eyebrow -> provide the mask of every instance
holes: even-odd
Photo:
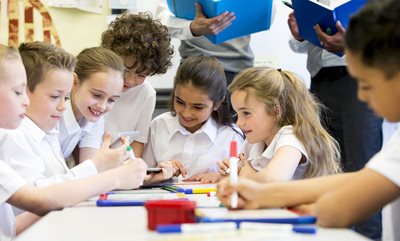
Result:
[[[93,88],[91,89],[98,92],[99,92],[103,94],[106,94],[106,92],[104,92],[104,91]],[[118,98],[121,96],[119,95],[113,95],[110,97]]]
[[[203,107],[208,106],[206,104],[202,103],[191,103],[191,105],[199,107]],[[185,103],[186,103],[186,102],[177,96],[175,96],[175,98]]]

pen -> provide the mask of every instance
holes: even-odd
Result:
[[[184,233],[205,232],[216,231],[218,232],[232,230],[236,230],[237,226],[234,222],[223,222],[221,223],[204,223],[186,224],[182,224],[162,225],[158,225],[157,228],[157,232],[160,233]]]
[[[315,234],[316,232],[316,227],[314,226],[293,225],[289,224],[280,224],[264,223],[246,222],[242,222],[240,225],[240,230],[250,230],[248,231],[258,230],[268,232],[288,232],[288,231],[297,233],[308,234]]]
[[[238,167],[237,148],[237,142],[235,141],[231,141],[230,146],[230,160],[229,158],[230,166],[230,172],[231,170],[230,177],[230,181],[232,184],[236,184],[238,180]],[[238,200],[238,194],[237,192],[233,192],[231,198],[231,207],[233,208],[237,208]]]
[[[132,149],[130,146],[127,146],[126,150],[129,156],[129,159],[132,160],[136,159],[136,158]]]
[[[293,5],[290,3],[286,1],[282,0],[282,3],[288,7],[292,9],[293,9]]]

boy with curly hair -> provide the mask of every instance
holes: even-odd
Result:
[[[105,118],[105,130],[110,132],[114,135],[121,131],[136,130],[140,130],[140,135],[131,145],[134,152],[137,157],[142,156],[144,145],[147,141],[149,128],[153,112],[155,108],[156,94],[155,90],[149,83],[145,82],[145,77],[166,73],[167,69],[172,65],[171,60],[173,53],[174,53],[167,27],[163,25],[157,20],[153,20],[152,16],[148,13],[125,13],[114,20],[103,34],[101,40],[101,46],[110,49],[119,55],[124,59],[125,71],[123,92],[112,110]]]

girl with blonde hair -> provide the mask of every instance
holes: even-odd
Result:
[[[233,107],[238,116],[237,124],[247,136],[240,155],[242,166],[239,171],[240,176],[263,182],[283,181],[327,175],[341,172],[339,161],[340,156],[337,143],[322,126],[320,120],[320,112],[321,106],[309,92],[303,82],[292,72],[263,67],[256,67],[241,71],[228,88],[232,95],[231,99]],[[227,160],[219,162],[220,174],[224,175],[229,166]]]

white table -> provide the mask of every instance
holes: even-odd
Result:
[[[159,234],[147,230],[147,214],[144,207],[100,207],[90,206],[88,207],[79,207],[67,208],[61,211],[51,212],[15,239],[17,241],[84,241],[117,241],[168,240],[174,241],[185,240],[226,240],[233,241],[240,240],[251,241],[256,240],[293,241],[336,241],[340,240],[363,241],[370,240],[348,229],[332,229],[318,228],[316,235],[289,233],[284,236],[277,237],[276,234],[265,232],[256,232],[248,233],[237,231],[223,232],[204,234]]]

